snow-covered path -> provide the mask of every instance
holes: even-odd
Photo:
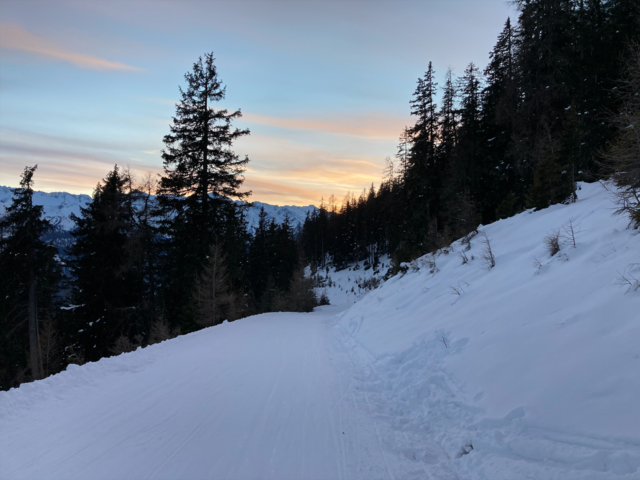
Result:
[[[312,479],[395,478],[404,468],[387,455],[377,432],[377,427],[353,392],[354,364],[330,329],[336,309],[328,306],[321,312],[310,314],[266,314],[215,327],[135,352],[70,369],[62,374],[0,394],[0,479],[194,479],[205,478],[228,479]]]

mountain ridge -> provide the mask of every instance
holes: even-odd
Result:
[[[73,194],[66,192],[52,192],[34,191],[34,204],[44,206],[44,216],[52,222],[54,226],[61,230],[68,231],[74,227],[70,217],[71,212],[79,216],[81,207],[85,206],[92,201],[92,197],[85,194]],[[248,208],[246,215],[248,227],[253,228],[258,225],[260,209],[264,207],[268,220],[274,219],[278,223],[283,223],[287,214],[293,226],[304,223],[306,215],[316,209],[314,205],[302,206],[289,205],[281,206],[255,201],[252,206]],[[0,186],[0,216],[4,213],[6,207],[10,205],[14,189],[6,186]]]

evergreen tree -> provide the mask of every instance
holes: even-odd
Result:
[[[410,131],[406,125],[403,131],[399,138],[399,143],[395,157],[398,159],[398,166],[396,176],[400,183],[404,183],[407,173],[412,143],[412,136]]]
[[[278,296],[289,291],[294,274],[298,268],[300,255],[292,226],[287,215],[283,223],[279,224],[272,218],[269,222],[263,207],[260,213],[258,225],[255,229],[255,233],[249,248],[249,270],[251,282],[251,290],[255,297],[259,310],[264,312],[273,310]]]
[[[453,79],[453,75],[450,67],[445,74],[445,85],[443,89],[442,107],[439,113],[439,119],[440,141],[438,147],[438,161],[448,166],[453,150],[457,143],[458,131],[459,125],[458,112],[456,106],[457,89]]]
[[[19,188],[14,189],[12,203],[6,210],[6,215],[0,222],[0,231],[4,233],[0,238],[0,335],[0,388],[4,389],[11,388],[22,370],[30,369],[30,376],[33,381],[43,378],[45,365],[41,356],[40,329],[43,317],[51,320],[53,302],[53,297],[57,291],[60,278],[60,270],[56,260],[57,251],[54,247],[43,242],[41,237],[51,230],[51,223],[42,217],[44,207],[33,204],[33,176],[37,166],[25,168],[22,174]],[[25,364],[25,351],[29,351],[29,363]]]
[[[234,140],[249,134],[249,130],[233,128],[231,122],[241,116],[240,110],[231,113],[224,109],[216,110],[210,105],[225,98],[225,90],[219,78],[212,53],[208,53],[194,64],[193,71],[185,74],[186,90],[180,89],[182,100],[176,105],[176,115],[170,128],[171,133],[164,138],[165,148],[162,153],[165,173],[161,180],[159,191],[160,214],[163,220],[163,232],[170,240],[167,255],[164,297],[165,306],[171,311],[171,320],[182,325],[187,330],[194,328],[193,315],[189,305],[194,282],[204,267],[207,255],[216,238],[228,249],[238,234],[237,229],[245,229],[242,207],[232,202],[231,198],[244,199],[251,193],[239,190],[244,180],[242,174],[249,158],[240,158],[232,149]],[[237,277],[230,280],[237,282]]]
[[[86,360],[95,360],[109,355],[116,339],[123,336],[131,340],[149,334],[150,320],[145,308],[149,305],[144,265],[140,260],[140,251],[134,241],[136,228],[129,175],[122,173],[116,165],[103,181],[97,185],[92,197],[92,202],[86,207],[82,207],[80,216],[72,215],[75,226],[72,232],[75,242],[71,248],[72,293],[74,304],[79,305],[73,312],[73,319],[67,322],[67,337],[78,342],[75,346],[81,346]]]
[[[455,161],[456,176],[461,189],[469,190],[476,199],[482,198],[484,165],[483,166],[484,154],[482,140],[481,80],[479,71],[473,62],[468,65],[459,81],[458,89],[460,98],[460,118],[459,137]]]
[[[267,214],[263,206],[259,212],[258,224],[254,229],[253,237],[249,247],[249,267],[250,289],[256,299],[261,299],[268,281],[270,262],[269,256],[271,248],[268,228],[269,224]]]
[[[522,179],[516,157],[512,154],[513,146],[513,126],[518,109],[517,67],[516,56],[516,35],[509,18],[504,27],[490,55],[490,61],[484,72],[487,84],[482,93],[482,130],[484,146],[484,175],[486,176],[485,189],[483,193],[483,223],[488,223],[496,218],[493,213],[504,200],[506,202],[497,218],[505,218],[506,212],[512,212],[508,216],[514,214],[518,207],[518,198],[524,199]]]
[[[572,101],[573,92],[572,71],[578,66],[573,53],[575,18],[572,2],[568,0],[517,1],[520,12],[518,36],[519,94],[522,99],[516,118],[514,136],[514,154],[521,158],[522,175],[527,186],[531,184],[535,174],[538,178],[537,185],[552,183],[558,179],[556,172],[561,166],[557,157],[557,146],[563,125],[564,111]],[[544,192],[544,189],[535,188],[528,193],[529,202],[538,205],[547,204],[548,198],[534,199],[535,195]],[[555,192],[552,198],[557,199],[564,195],[563,200],[574,192]],[[536,172],[543,163],[547,163],[542,172]],[[542,173],[554,176],[548,179],[541,178]]]
[[[438,126],[437,107],[435,100],[437,84],[435,80],[435,74],[431,61],[423,77],[418,79],[418,85],[411,101],[411,114],[416,116],[416,125],[409,130],[412,137],[412,146],[404,182],[403,201],[409,207],[403,227],[405,232],[404,252],[401,256],[410,256],[426,248],[424,241],[429,228],[431,217],[437,214],[439,205],[438,190],[442,176],[440,165],[436,161],[435,151],[438,138]]]

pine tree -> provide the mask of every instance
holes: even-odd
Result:
[[[504,218],[505,212],[517,211],[518,198],[524,199],[519,164],[516,157],[512,154],[513,146],[513,126],[519,105],[517,79],[516,42],[516,33],[508,18],[490,55],[490,62],[484,72],[486,86],[482,92],[482,141],[484,145],[484,174],[486,178],[484,195],[483,224],[495,220],[494,211],[503,201],[514,208],[502,208],[497,218]]]
[[[250,289],[256,299],[261,298],[267,283],[269,275],[269,266],[270,242],[268,228],[269,226],[268,217],[264,207],[261,207],[257,225],[254,229],[253,237],[249,247],[249,269]]]
[[[554,139],[561,125],[559,113],[570,103],[570,87],[567,83],[567,78],[571,69],[570,47],[573,42],[573,27],[571,3],[566,0],[538,0],[530,1],[518,0],[516,4],[520,10],[518,36],[519,93],[522,100],[517,117],[514,146],[518,147],[516,154],[523,158],[523,169],[529,183],[538,166],[543,162],[549,151],[547,147],[549,142]]]
[[[482,118],[481,101],[481,77],[478,69],[473,62],[468,65],[459,81],[458,89],[460,98],[460,116],[459,139],[457,147],[456,162],[457,175],[461,188],[469,190],[475,199],[482,198],[483,152],[481,125]]]
[[[398,166],[396,174],[397,179],[401,184],[405,181],[408,168],[410,154],[412,142],[412,137],[409,129],[405,126],[403,131],[399,138],[399,143],[395,157],[398,159]]]
[[[14,190],[12,203],[6,210],[6,215],[0,222],[0,229],[4,234],[0,239],[0,332],[0,388],[5,389],[10,387],[21,369],[26,368],[24,361],[24,351],[29,350],[29,365],[32,380],[42,379],[44,374],[40,340],[40,326],[43,316],[50,318],[54,295],[57,291],[60,278],[60,270],[56,260],[57,250],[51,245],[44,244],[42,236],[51,230],[51,223],[42,217],[44,207],[33,204],[33,176],[37,166],[25,168],[21,177],[20,186]]]
[[[86,207],[82,207],[80,216],[71,215],[76,227],[71,232],[76,241],[71,248],[72,293],[74,304],[79,305],[73,312],[73,318],[66,326],[75,328],[77,333],[67,332],[68,336],[78,342],[87,360],[96,360],[110,354],[114,342],[122,335],[133,341],[136,336],[146,336],[151,324],[145,308],[149,302],[143,266],[140,261],[140,253],[134,241],[136,228],[129,175],[121,173],[117,165],[94,190],[91,203]]]
[[[451,158],[452,152],[457,143],[459,123],[458,114],[456,106],[457,89],[453,79],[453,75],[450,67],[445,74],[445,85],[443,89],[442,107],[439,113],[439,119],[440,141],[438,147],[438,161],[448,164]]]
[[[428,231],[431,217],[437,215],[439,204],[438,189],[442,176],[441,166],[437,163],[435,152],[438,139],[438,126],[437,107],[435,100],[437,86],[434,70],[431,61],[423,77],[418,79],[418,85],[411,101],[411,114],[416,116],[416,124],[409,131],[412,137],[412,147],[405,177],[403,193],[403,200],[409,208],[403,227],[405,231],[404,256],[408,258],[424,251],[426,247],[424,240]]]
[[[245,199],[250,193],[239,190],[244,180],[242,174],[249,158],[240,158],[232,149],[235,140],[249,134],[249,130],[233,128],[232,121],[242,116],[240,110],[231,113],[224,109],[214,110],[212,104],[223,99],[226,90],[218,76],[212,53],[208,53],[194,64],[193,71],[185,74],[186,90],[180,89],[182,99],[177,105],[170,134],[164,137],[165,148],[162,153],[164,172],[158,193],[163,221],[163,231],[170,239],[167,259],[164,298],[165,306],[171,309],[171,320],[182,324],[186,330],[194,328],[193,313],[188,305],[194,280],[204,267],[207,254],[218,237],[223,245],[232,245],[227,240],[237,236],[235,229],[242,228],[246,230],[241,212],[242,207],[235,204],[230,198]]]

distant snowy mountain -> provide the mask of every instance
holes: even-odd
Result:
[[[314,205],[304,206],[279,206],[255,201],[247,213],[247,220],[250,227],[254,227],[258,225],[260,211],[263,206],[269,220],[270,219],[275,219],[276,223],[283,223],[287,214],[291,223],[294,227],[299,223],[303,225],[307,213],[313,212],[316,208]]]
[[[81,206],[85,206],[92,200],[89,195],[60,192],[45,193],[37,190],[33,196],[35,204],[44,206],[44,214],[56,226],[63,230],[69,230],[73,227],[73,223],[69,218],[72,213],[79,215]],[[299,223],[304,223],[306,214],[316,209],[313,205],[305,206],[279,206],[255,201],[247,213],[249,228],[257,226],[260,210],[263,206],[269,219],[274,219],[278,223],[282,223],[287,215],[294,227]],[[4,214],[5,208],[11,204],[12,196],[12,188],[0,185],[0,215]]]

